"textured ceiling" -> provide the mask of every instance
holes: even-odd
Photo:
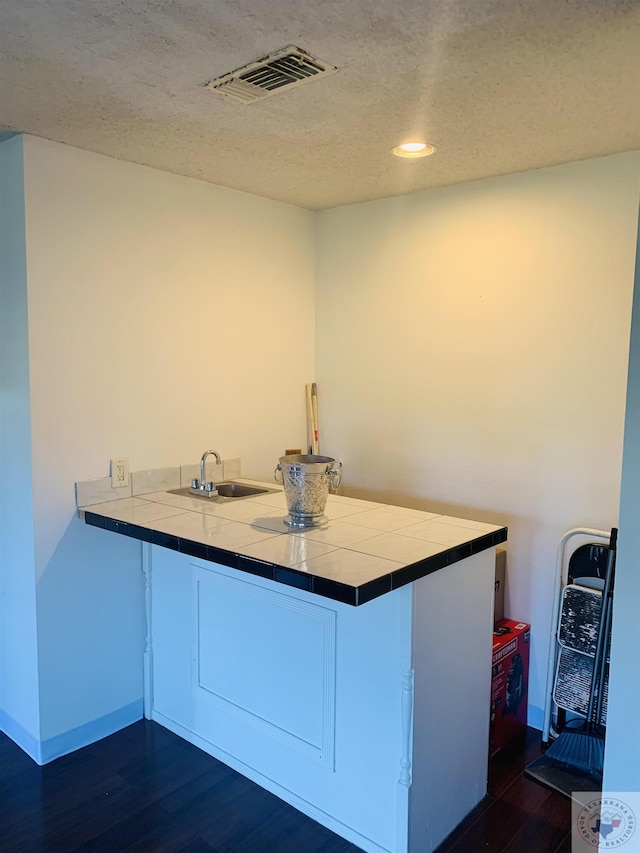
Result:
[[[103,154],[316,209],[405,193],[479,178],[640,148],[640,0],[344,0],[93,0],[0,0],[0,129],[25,132]],[[338,73],[247,106],[207,90],[200,84],[293,43],[340,69]],[[439,146],[436,156],[406,163],[389,154],[390,147],[409,137],[423,137]]]

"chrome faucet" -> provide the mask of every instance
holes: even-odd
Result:
[[[191,485],[190,492],[201,495],[205,492],[208,497],[216,497],[218,493],[213,481],[206,482],[206,461],[209,455],[213,455],[218,465],[222,464],[221,458],[217,451],[213,450],[206,450],[201,458],[200,467],[200,480],[194,479]]]
[[[221,458],[217,451],[213,450],[206,450],[201,459],[200,466],[201,477],[200,478],[200,484],[203,489],[206,482],[206,478],[205,474],[206,466],[206,460],[209,455],[214,455],[217,466],[222,464]]]

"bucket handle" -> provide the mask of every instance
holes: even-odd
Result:
[[[342,462],[335,461],[326,469],[330,479],[330,487],[336,492],[342,480]]]
[[[341,482],[342,476],[342,462],[335,461],[329,465],[328,465],[325,472],[329,477],[330,481],[330,485],[333,490],[337,490]],[[279,462],[274,469],[274,480],[279,483],[284,483],[282,468]]]

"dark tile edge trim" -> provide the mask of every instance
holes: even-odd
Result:
[[[153,544],[162,547],[167,548],[171,550],[180,551],[180,541],[178,537],[158,531],[154,531],[152,540]]]
[[[313,576],[313,592],[323,597],[349,605],[356,606],[358,602],[358,589],[342,583],[325,578]]]
[[[508,536],[508,530],[505,526],[497,531],[491,532],[473,541],[449,549],[436,555],[412,564],[391,574],[392,589],[398,588],[421,578],[438,570],[472,556],[506,541]]]
[[[207,560],[231,568],[238,569],[239,567],[240,555],[233,552],[225,551],[213,546],[207,546]]]
[[[449,565],[448,551],[442,553],[430,558],[415,563],[405,567],[391,574],[391,585],[392,589],[396,589],[423,577]]]
[[[97,527],[103,529],[105,528],[105,517],[91,512],[88,510],[84,510],[84,520],[86,524]]]
[[[118,533],[125,536],[147,542],[151,542],[153,533],[150,529],[141,527],[127,522],[120,521],[116,519],[107,518],[104,519],[104,529],[109,531]]]
[[[242,555],[237,555],[237,567],[240,571],[244,571],[267,579],[274,580],[274,573],[276,567],[272,564],[257,559]]]
[[[178,540],[180,552],[192,557],[205,560],[209,560],[208,553],[208,548],[206,544],[180,538]]]
[[[274,580],[280,583],[310,592],[312,593],[314,576],[309,574],[298,571],[294,567],[290,568],[281,567],[276,565],[274,568]]]
[[[356,604],[361,605],[366,603],[391,591],[392,589],[392,575],[386,575],[364,584],[357,589],[357,599]]]
[[[357,587],[298,571],[294,567],[288,568],[165,533],[103,516],[85,510],[84,519],[86,524],[93,526],[183,553],[188,556],[223,565],[352,606],[358,606],[452,564],[507,541],[508,531],[506,527],[489,533],[473,541],[452,548]]]

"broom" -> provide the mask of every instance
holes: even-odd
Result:
[[[600,723],[603,705],[607,655],[610,637],[612,606],[618,529],[612,528],[610,537],[608,557],[597,641],[596,646],[586,719],[572,726],[570,722],[545,753],[545,757],[598,779],[602,779],[604,760],[604,728]]]

